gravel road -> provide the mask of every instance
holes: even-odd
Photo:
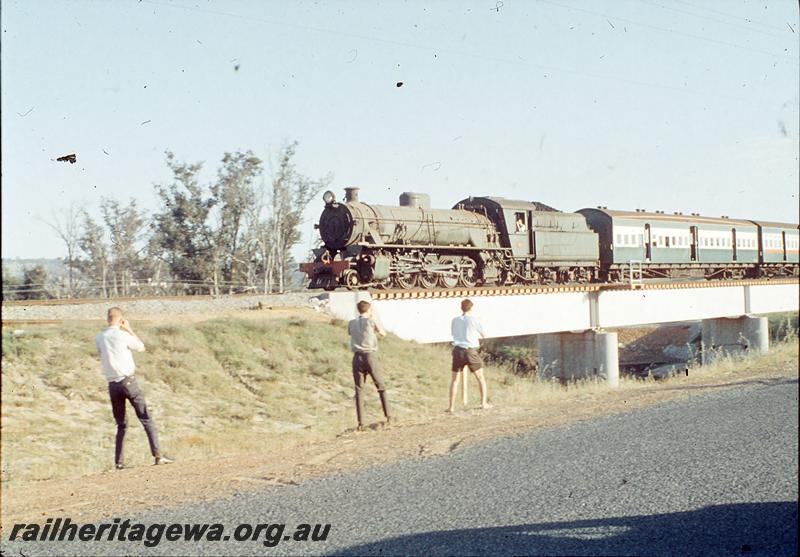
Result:
[[[606,418],[494,441],[432,459],[407,461],[365,471],[319,479],[296,486],[274,487],[202,505],[194,505],[127,518],[144,523],[223,523],[229,535],[239,523],[287,523],[286,534],[302,523],[331,523],[326,542],[285,541],[269,549],[259,541],[165,542],[151,548],[128,542],[3,543],[4,554],[33,556],[46,554],[239,555],[288,554],[429,555],[502,554],[559,555],[797,555],[798,466],[798,383],[796,379],[763,381],[760,385],[721,390]]]

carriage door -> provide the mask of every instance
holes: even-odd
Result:
[[[697,261],[698,257],[698,231],[696,226],[690,226],[690,234],[691,240],[690,255],[691,261]]]
[[[783,260],[786,261],[787,259],[787,253],[786,236],[786,232],[782,230],[782,248]]]
[[[731,233],[732,231],[732,261],[737,261],[737,255],[736,234],[736,229],[732,227]]]
[[[651,231],[650,224],[645,224],[644,246],[645,248],[645,260],[650,262],[651,258]]]

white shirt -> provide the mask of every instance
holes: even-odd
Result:
[[[453,345],[463,348],[478,348],[480,336],[484,334],[482,326],[475,317],[467,314],[463,314],[452,320],[451,327],[451,331],[453,339]]]
[[[141,340],[127,332],[122,330],[117,326],[112,326],[96,335],[95,341],[101,360],[103,373],[109,382],[117,382],[135,373],[135,364],[131,350],[144,353],[145,347]]]

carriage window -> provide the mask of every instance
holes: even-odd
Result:
[[[626,234],[625,236],[624,234],[624,241],[625,245],[630,245],[630,235]]]
[[[639,236],[638,234],[638,244],[639,246],[643,246],[644,244],[644,237],[641,233]]]

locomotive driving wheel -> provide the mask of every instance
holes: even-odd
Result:
[[[441,287],[450,289],[454,288],[458,285],[459,279],[455,270],[455,265],[456,259],[449,257],[444,257],[439,260],[442,265],[449,265],[453,267],[453,271],[452,274],[443,273],[438,278],[439,284]]]
[[[437,284],[437,275],[428,273],[423,273],[419,275],[419,284],[422,288],[429,289],[435,288]]]
[[[401,274],[398,274],[395,279],[397,286],[402,289],[410,289],[416,286],[417,282],[417,274],[409,274],[405,275]]]
[[[458,279],[459,283],[463,286],[469,288],[475,287],[478,281],[477,265],[476,265],[475,261],[470,258],[464,257],[460,262],[460,271]]]
[[[437,256],[428,254],[425,258],[425,263],[422,270],[419,274],[418,279],[419,284],[422,288],[429,289],[435,288],[437,284],[437,275],[433,273],[424,271],[427,265],[437,265],[439,261]]]

